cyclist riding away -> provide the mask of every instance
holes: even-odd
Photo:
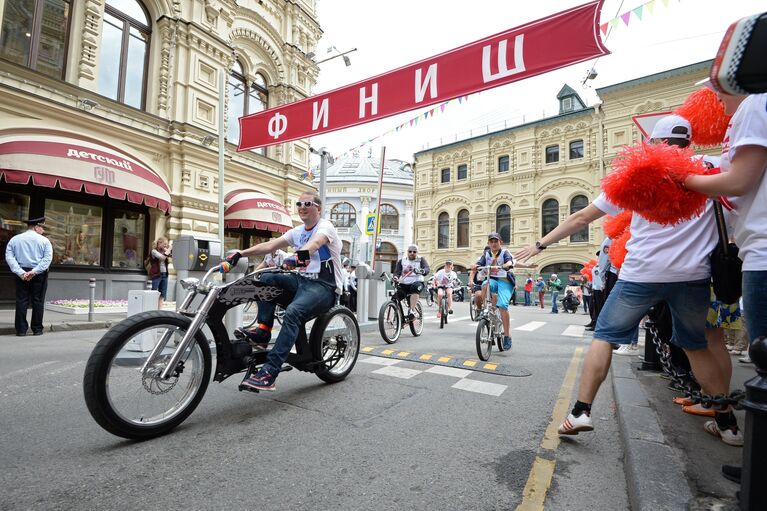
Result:
[[[424,287],[424,276],[430,272],[430,268],[425,258],[418,256],[418,249],[417,245],[411,244],[408,248],[407,255],[400,259],[395,267],[394,276],[398,278],[398,291],[408,297],[408,320],[414,320],[415,314],[411,312],[415,307],[419,296]]]
[[[298,250],[309,252],[309,259],[298,261],[298,255],[285,258],[284,267],[298,267],[299,273],[265,273],[260,277],[262,282],[281,288],[287,296],[288,305],[285,310],[283,323],[273,348],[269,352],[265,363],[257,373],[245,378],[241,384],[257,391],[275,389],[275,380],[296,341],[299,329],[310,319],[331,309],[334,305],[343,285],[342,269],[340,255],[342,245],[335,228],[330,221],[321,218],[321,199],[314,191],[307,191],[302,194],[296,204],[298,215],[304,224],[288,231],[281,237],[230,254],[226,259],[233,265],[243,256],[267,254],[279,249],[291,246]],[[258,302],[258,325],[249,336],[257,344],[264,346],[270,341],[276,303]]]
[[[504,334],[503,345],[505,351],[512,348],[512,341],[510,336],[509,317],[508,307],[515,284],[515,279],[511,270],[515,266],[510,252],[502,246],[502,241],[500,236],[497,232],[493,232],[488,235],[488,247],[472,269],[476,272],[476,266],[501,266],[502,270],[494,268],[490,270],[490,293],[496,296],[496,307],[500,310],[503,326]],[[524,268],[532,268],[536,265],[518,265]]]
[[[437,291],[437,304],[441,304],[443,294],[447,293],[448,313],[453,315],[452,301],[453,287],[460,284],[457,275],[453,270],[453,265],[452,261],[446,261],[444,268],[439,270],[435,275],[433,281],[433,286]],[[441,312],[438,307],[437,318],[441,317]]]

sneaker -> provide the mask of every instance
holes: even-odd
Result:
[[[719,437],[725,444],[738,447],[743,446],[744,441],[742,433],[737,426],[724,430],[720,430],[715,420],[711,420],[704,423],[704,430],[711,435]]]
[[[747,355],[738,359],[739,362],[745,364],[749,364],[753,362],[748,354]]]
[[[271,374],[266,368],[262,367],[256,374],[245,378],[240,385],[259,391],[272,391],[276,389],[276,383],[275,385],[276,375]]]
[[[615,350],[612,352],[616,355],[633,355],[633,353],[629,345],[625,344],[624,344],[622,345],[621,345]]]
[[[726,464],[721,466],[721,472],[723,477],[738,484],[741,484],[742,466],[728,465]]]
[[[576,435],[583,431],[590,431],[594,430],[592,421],[589,415],[585,412],[576,418],[572,413],[568,414],[567,419],[559,427],[557,432],[561,435]]]
[[[512,340],[510,336],[504,336],[503,341],[503,345],[504,351],[509,351],[512,347]]]
[[[595,328],[592,326],[588,326],[583,329],[586,331],[594,331]]]
[[[690,405],[682,406],[682,411],[688,414],[714,418],[715,414],[715,410],[712,408],[704,408],[700,403]]]

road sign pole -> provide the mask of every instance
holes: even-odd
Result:
[[[380,170],[376,211],[375,229],[373,243],[373,251],[371,261],[371,266],[375,271],[375,266],[377,251],[378,239],[380,228],[380,224],[381,218],[380,211],[384,171],[385,165],[385,157],[386,147],[382,145],[381,151]]]

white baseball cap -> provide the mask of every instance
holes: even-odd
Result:
[[[688,120],[678,115],[669,115],[661,119],[654,125],[650,139],[684,139],[689,141],[691,139],[692,129]]]

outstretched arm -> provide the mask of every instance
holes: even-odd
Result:
[[[713,196],[721,195],[730,196],[741,196],[757,187],[767,168],[767,148],[754,145],[747,145],[738,148],[732,161],[730,170],[716,175],[691,175],[684,181],[684,185],[687,189]]]

